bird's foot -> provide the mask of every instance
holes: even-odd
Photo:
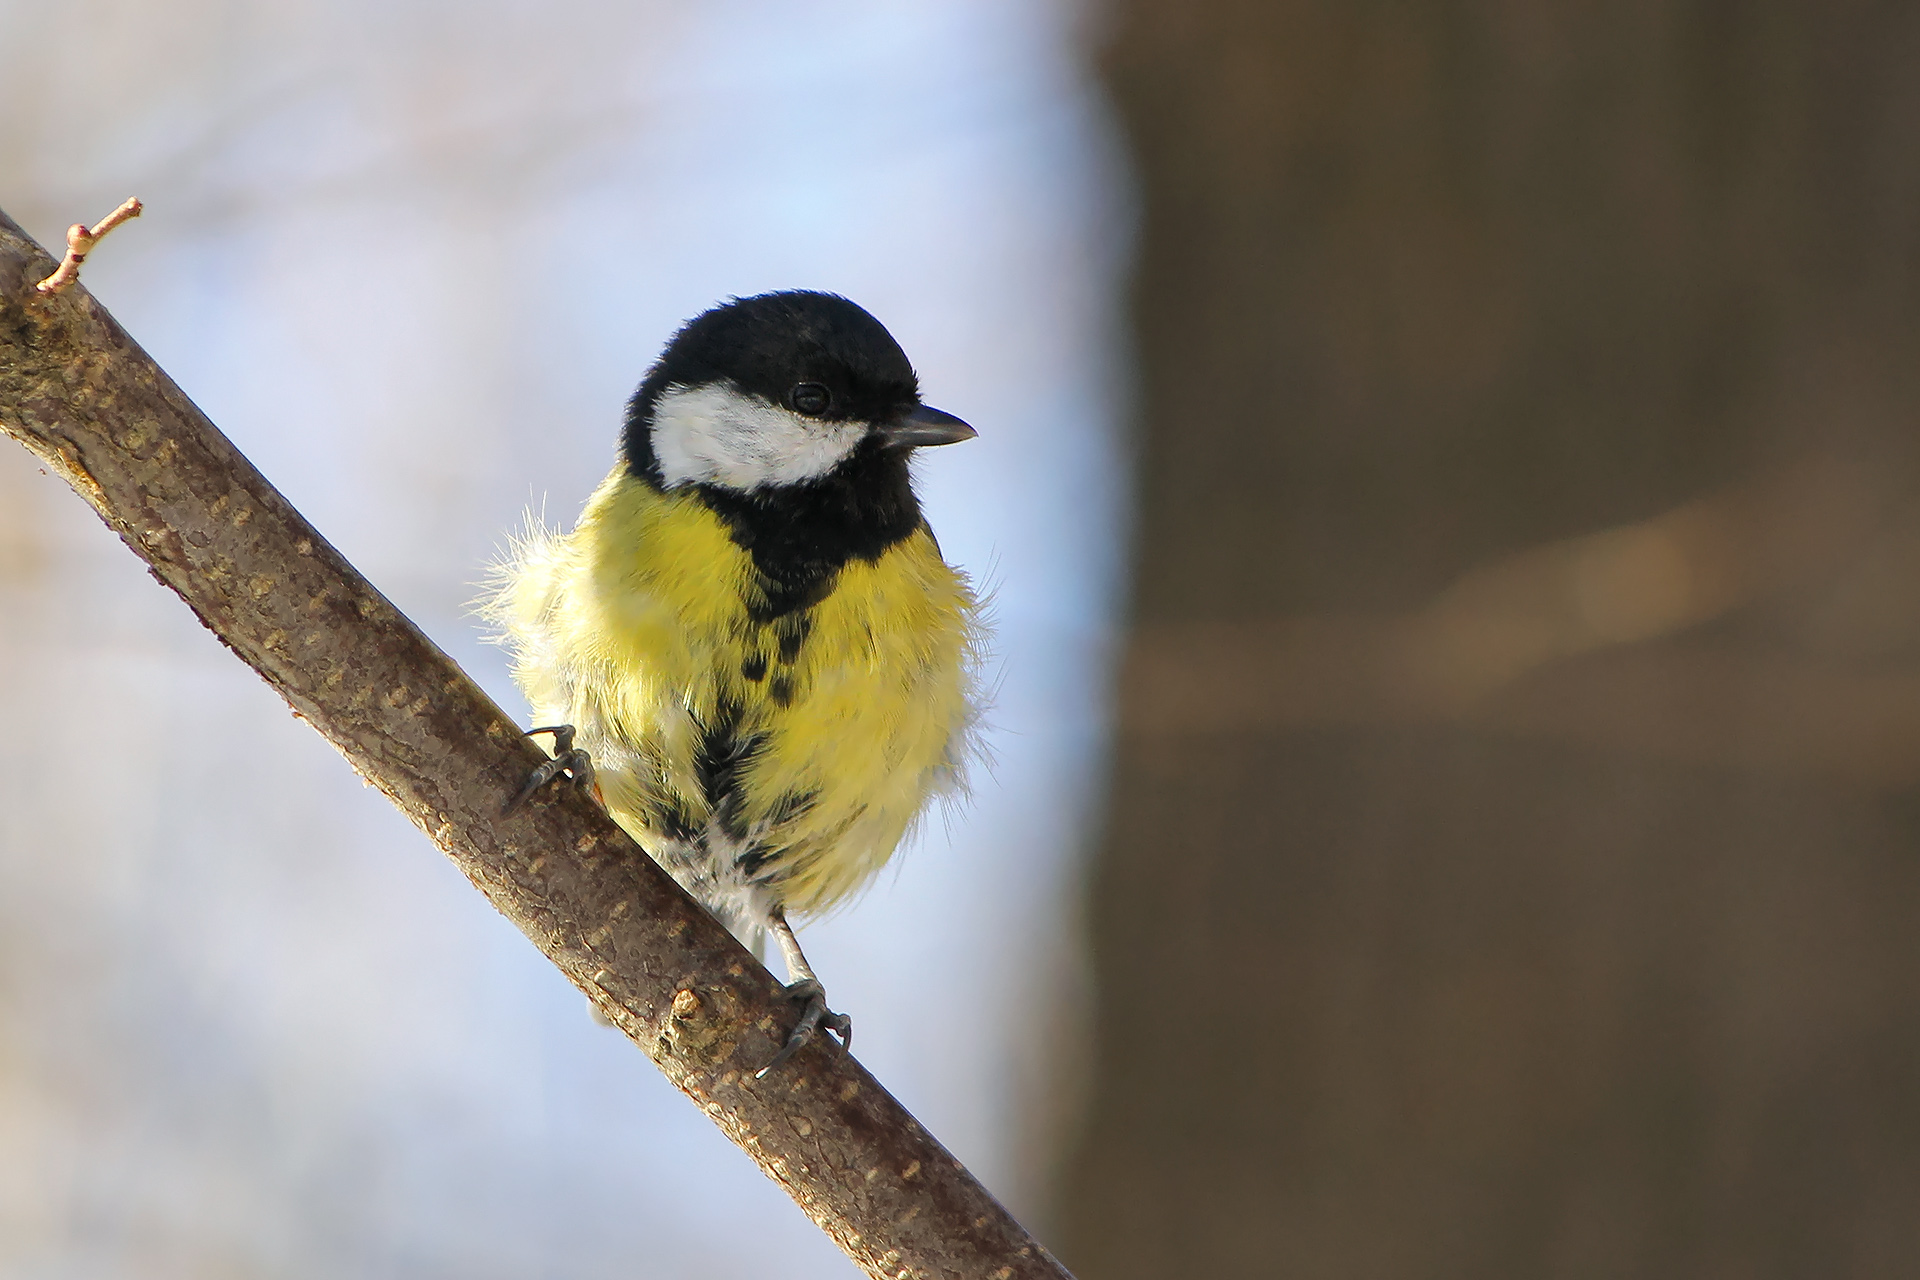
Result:
[[[594,790],[594,773],[590,755],[584,748],[574,748],[573,743],[576,731],[570,724],[532,728],[524,736],[552,734],[554,738],[554,752],[552,758],[535,767],[530,773],[520,791],[505,807],[503,815],[511,815],[537,792],[558,777],[565,775],[577,786],[591,794]]]
[[[806,978],[787,984],[786,993],[793,999],[804,1002],[800,1017],[784,1045],[771,1061],[755,1073],[755,1079],[762,1078],[786,1061],[813,1039],[823,1027],[839,1035],[843,1048],[851,1048],[851,1019],[849,1015],[832,1013],[828,1008],[823,987],[816,979]]]

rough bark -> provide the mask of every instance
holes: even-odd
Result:
[[[252,667],[450,857],[498,910],[508,917],[871,1277],[1063,1277],[1068,1274],[915,1119],[843,1050],[817,1042],[763,1081],[754,1079],[795,1015],[778,982],[675,884],[599,808],[569,787],[552,789],[508,819],[501,806],[542,756],[512,720],[326,542],[219,432],[82,287],[48,299],[33,291],[54,261],[0,212],[0,426],[54,468],[232,651]]]

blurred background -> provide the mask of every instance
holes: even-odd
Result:
[[[619,404],[673,325],[726,294],[805,285],[849,293],[895,329],[936,402],[982,427],[978,443],[926,459],[921,484],[946,551],[996,594],[994,767],[858,906],[805,932],[870,1065],[1087,1280],[1163,1277],[1908,1276],[1920,1251],[1920,567],[1920,9],[1888,4],[1259,3],[1229,0],[651,5],[0,4],[0,204],[46,243],[137,191],[149,208],[88,263],[87,284],[304,511],[510,708],[523,709],[463,605],[525,507],[564,522],[610,463]],[[0,451],[0,1274],[848,1276],[851,1267],[376,796],[211,641],[57,483]]]
[[[1920,804],[1920,9],[1901,4],[1445,2],[1358,4],[1121,0],[1100,58],[1139,176],[1143,216],[1130,293],[1140,423],[1130,617],[1111,788],[1089,899],[1100,1027],[1086,1128],[1060,1187],[1060,1254],[1086,1277],[1744,1277],[1913,1275],[1920,1255]]]

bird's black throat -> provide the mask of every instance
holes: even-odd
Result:
[[[753,622],[763,625],[787,614],[813,606],[830,593],[841,567],[853,560],[872,562],[921,527],[923,518],[911,485],[907,450],[885,447],[876,437],[863,441],[845,461],[821,479],[743,491],[705,484],[692,486],[694,494],[726,524],[733,542],[750,555],[763,580],[767,604],[750,612]]]

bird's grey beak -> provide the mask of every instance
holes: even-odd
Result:
[[[954,415],[932,407],[920,406],[898,421],[877,427],[878,433],[889,447],[921,447],[950,444],[974,438],[979,434],[966,422]]]

